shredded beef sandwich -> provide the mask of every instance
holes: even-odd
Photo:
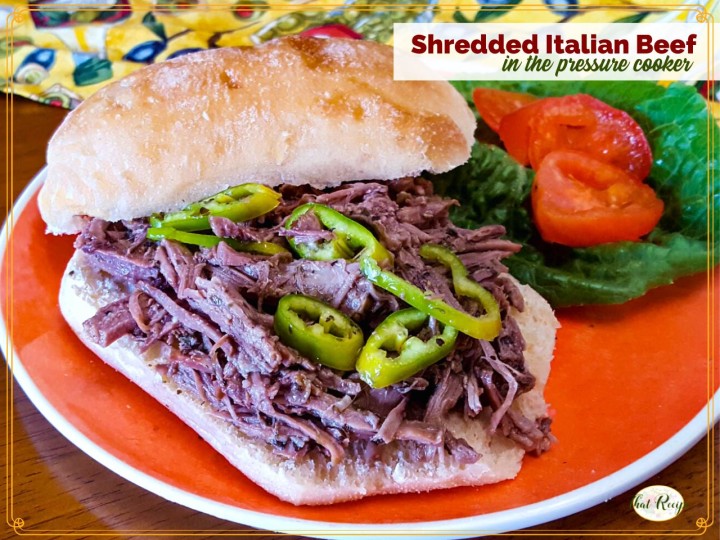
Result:
[[[100,357],[167,406],[245,474],[276,496],[297,504],[325,504],[372,495],[484,484],[516,476],[525,453],[543,454],[554,442],[543,396],[557,324],[550,307],[533,290],[512,279],[502,261],[521,247],[504,239],[501,225],[468,230],[453,225],[448,211],[460,202],[436,196],[426,174],[445,172],[468,160],[475,120],[461,96],[446,82],[393,82],[391,48],[370,42],[290,37],[255,48],[204,51],[148,67],[98,92],[70,114],[49,144],[47,181],[38,200],[50,233],[79,233],[61,288],[60,307],[79,338]]]

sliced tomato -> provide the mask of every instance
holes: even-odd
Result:
[[[516,161],[525,166],[530,165],[529,153],[528,153],[530,137],[530,122],[541,105],[544,100],[538,100],[515,111],[504,116],[500,122],[498,134],[504,145],[506,150]]]
[[[585,247],[604,243],[628,240],[633,241],[650,232],[658,222],[665,206],[650,186],[639,182],[621,169],[582,153],[558,151],[546,155],[536,174],[531,195],[534,221],[542,237],[547,241],[574,247]]]
[[[535,170],[539,168],[543,160],[550,152],[566,150],[584,152],[623,170],[634,178],[640,181],[647,177],[652,165],[652,156],[649,144],[641,127],[625,112],[614,108],[588,95],[578,94],[564,97],[543,99],[527,120],[529,127],[528,154],[529,162]]]
[[[476,88],[473,92],[473,100],[477,110],[481,117],[490,128],[497,133],[499,132],[500,124],[503,117],[539,99],[531,94],[505,91],[488,88]]]

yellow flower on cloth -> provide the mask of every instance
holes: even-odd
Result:
[[[600,21],[639,22],[669,19],[662,5],[677,7],[678,0],[654,0],[651,7],[643,7],[642,0],[484,0],[461,2],[443,0],[405,0],[388,5],[387,0],[343,0],[323,0],[270,3],[263,0],[153,0],[107,0],[90,9],[60,0],[11,1],[0,4],[5,35],[1,40],[0,53],[6,60],[2,81],[6,90],[46,103],[71,108],[104,85],[150,63],[158,62],[202,49],[227,46],[250,46],[284,35],[299,33],[311,35],[362,38],[391,43],[393,22],[596,22]],[[674,17],[685,18],[686,11]]]

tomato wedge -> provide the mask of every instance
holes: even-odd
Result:
[[[622,170],[583,153],[557,151],[546,155],[536,174],[531,195],[531,201],[535,223],[542,237],[547,241],[574,247],[584,247],[616,241],[635,241],[652,230],[658,222],[665,206],[651,187],[638,181]]]
[[[538,100],[515,111],[504,116],[500,121],[498,133],[504,145],[507,152],[517,161],[522,165],[526,166],[530,164],[529,154],[530,128],[530,122],[535,115],[537,110],[542,104],[543,100]]]
[[[539,99],[531,94],[505,91],[488,88],[476,88],[473,92],[473,100],[477,110],[480,115],[485,122],[494,132],[498,133],[502,118],[531,103]]]
[[[625,112],[614,108],[588,95],[578,94],[563,97],[543,99],[533,111],[529,119],[528,154],[529,162],[535,170],[539,168],[543,160],[550,152],[566,150],[584,152],[598,159],[621,169],[640,182],[649,175],[652,164],[652,156],[649,144],[641,127]]]

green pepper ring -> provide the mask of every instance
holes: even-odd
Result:
[[[206,230],[210,228],[209,217],[214,216],[228,218],[235,222],[246,221],[259,217],[271,211],[279,205],[281,195],[268,187],[261,184],[246,183],[229,188],[212,196],[187,206],[183,210],[162,215],[154,215],[150,217],[150,223],[153,228],[170,227],[184,231],[193,231]]]
[[[177,230],[171,227],[152,227],[147,230],[146,237],[151,240],[155,241],[159,241],[164,239],[171,240],[185,244],[211,248],[217,246],[222,242],[226,243],[236,251],[253,253],[263,255],[270,256],[283,253],[291,253],[281,245],[271,242],[246,242],[228,238],[223,238],[207,234],[201,234]]]
[[[313,260],[328,260],[353,258],[359,260],[369,257],[381,264],[392,264],[392,256],[367,228],[328,206],[316,203],[308,203],[295,209],[286,221],[285,228],[290,229],[300,217],[311,210],[321,223],[335,234],[337,238],[321,246],[296,241],[292,238],[288,238],[292,248],[301,258]],[[358,254],[353,256],[353,252],[359,250]]]
[[[295,294],[281,297],[274,318],[274,329],[282,343],[295,349],[305,357],[332,368],[345,371],[354,369],[357,357],[364,343],[363,332],[357,324],[340,311],[314,298],[301,295]],[[307,324],[306,319],[314,322]]]
[[[485,316],[475,317],[451,306],[439,299],[429,297],[427,293],[407,281],[388,271],[382,270],[372,258],[365,258],[360,262],[362,274],[374,284],[398,297],[413,307],[433,317],[444,324],[454,327],[461,332],[478,339],[490,340],[495,339],[502,329],[499,309],[497,303],[489,292],[468,278],[461,280],[460,287],[456,290],[457,294],[472,297],[487,303]]]
[[[429,319],[429,315],[413,308],[409,308],[391,314],[374,330],[363,348],[357,361],[356,368],[362,380],[374,388],[383,388],[406,379],[448,356],[452,351],[458,335],[458,330],[445,324],[442,333],[426,341],[410,335],[410,331],[418,330]],[[395,357],[390,357],[387,351],[400,353]]]

